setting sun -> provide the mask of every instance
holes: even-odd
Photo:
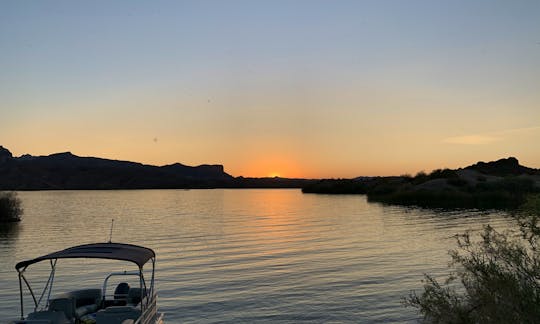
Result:
[[[293,157],[278,153],[266,156],[262,156],[252,159],[246,160],[245,165],[241,165],[239,168],[239,175],[250,177],[274,177],[297,178],[305,176],[303,170],[300,166],[300,163]],[[233,176],[236,172],[232,170]]]

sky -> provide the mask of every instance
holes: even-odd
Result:
[[[236,176],[269,176],[323,178],[410,174],[446,167],[455,168],[511,156],[517,157],[523,165],[540,169],[540,1],[457,0],[453,1],[382,0],[364,1],[271,0],[265,1],[0,1],[0,143],[17,156],[24,154],[41,155],[69,151],[80,156],[94,156],[160,165],[178,162],[189,165],[223,164],[227,173]]]

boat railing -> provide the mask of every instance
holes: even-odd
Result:
[[[139,277],[141,272],[137,271],[121,271],[119,272],[113,272],[108,275],[104,280],[102,291],[102,293],[104,303],[107,298],[107,297],[114,298],[114,294],[109,294],[111,295],[107,296],[107,285],[110,278],[114,276],[135,276]],[[127,294],[123,297],[127,299]]]
[[[143,301],[147,306],[139,318],[134,324],[144,324],[160,322],[155,318],[157,314],[157,294],[155,293],[151,293],[150,295],[145,297]]]

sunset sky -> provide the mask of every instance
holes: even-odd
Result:
[[[540,169],[540,1],[380,1],[34,1],[0,0],[0,143],[15,155],[41,155],[69,151],[81,156],[95,156],[161,165],[177,162],[189,165],[224,164],[225,171],[235,176],[350,177],[365,175],[397,175],[444,167],[456,167],[515,155],[524,165]]]

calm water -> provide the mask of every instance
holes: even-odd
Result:
[[[17,276],[14,267],[16,262],[77,244],[108,241],[111,218],[115,219],[113,241],[144,245],[153,248],[157,255],[158,304],[168,323],[308,322],[312,323],[375,322],[415,322],[417,318],[414,310],[400,306],[400,298],[414,289],[421,289],[422,273],[441,275],[447,272],[447,250],[455,245],[452,236],[469,228],[477,229],[487,222],[504,226],[508,223],[503,214],[474,212],[442,212],[380,205],[367,202],[365,196],[335,196],[303,194],[297,190],[137,190],[133,191],[60,191],[19,193],[25,209],[24,220],[12,230],[0,232],[0,319],[15,318],[19,313]],[[116,270],[132,270],[132,265],[118,262],[60,260],[58,268],[55,293],[75,286],[75,282],[85,287],[99,286],[105,273]],[[31,281],[40,284],[48,271],[45,263],[29,267],[28,274]]]

